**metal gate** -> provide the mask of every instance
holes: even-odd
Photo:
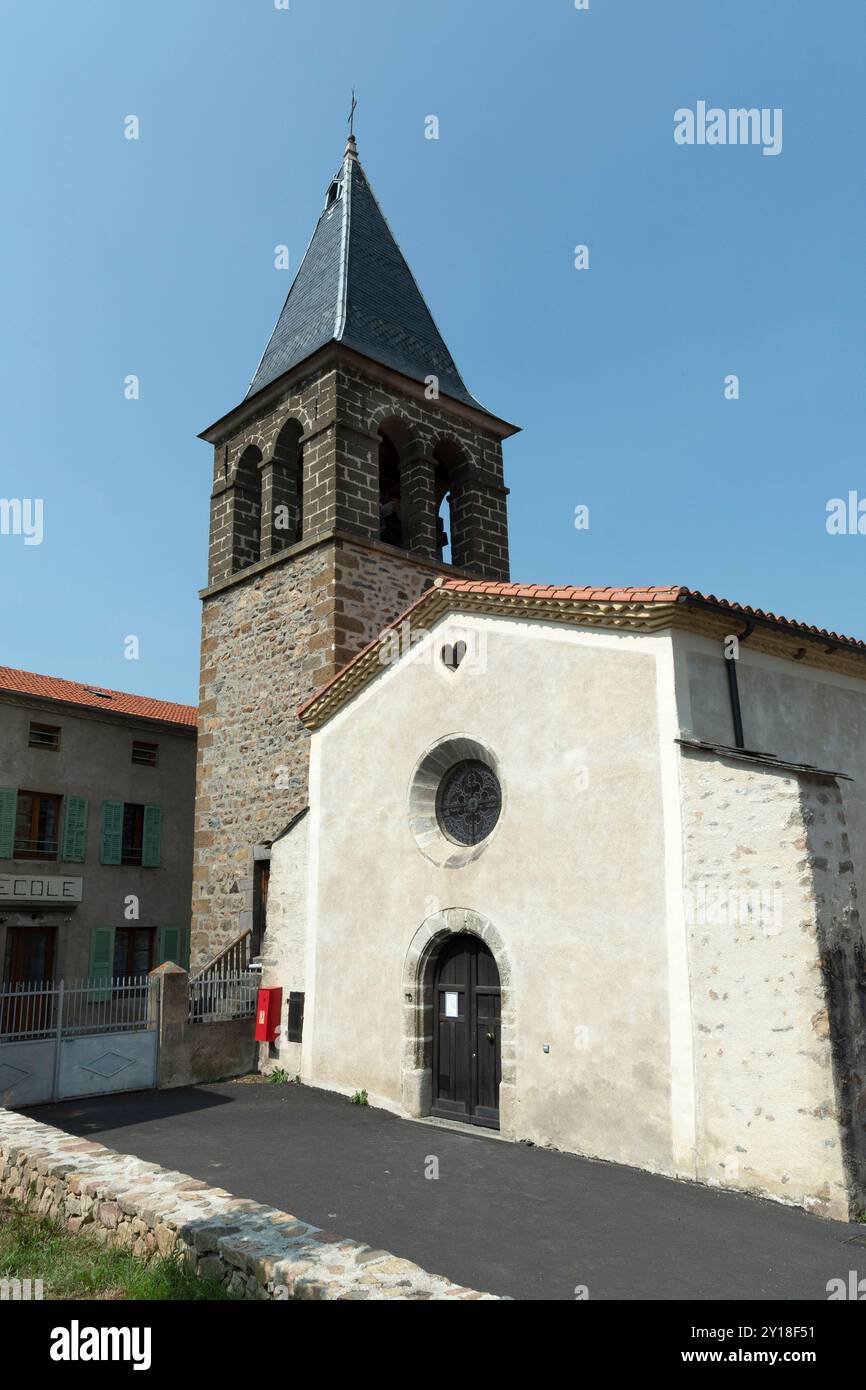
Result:
[[[16,1107],[69,1098],[154,1087],[157,1083],[159,1023],[159,978],[123,977],[70,983],[61,981],[0,986],[0,1106]]]

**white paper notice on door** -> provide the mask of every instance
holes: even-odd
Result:
[[[459,997],[458,992],[445,991],[445,1008],[444,1012],[446,1017],[459,1017],[459,1010],[458,1003]]]

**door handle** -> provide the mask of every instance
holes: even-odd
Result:
[[[495,1042],[495,1035],[491,1030],[486,1033],[487,1040],[491,1042]]]

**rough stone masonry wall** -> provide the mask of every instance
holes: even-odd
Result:
[[[428,401],[375,380],[373,374],[343,364],[336,372],[336,416],[346,433],[347,460],[342,460],[337,486],[340,490],[345,462],[359,470],[378,470],[378,429],[384,424],[393,432],[398,427],[404,500],[425,512],[429,527],[421,525],[413,539],[413,550],[435,560],[435,499],[433,494],[434,450],[444,442],[452,448],[453,482],[458,497],[458,534],[452,538],[452,563],[466,571],[493,580],[508,580],[510,573],[507,508],[502,445],[500,438],[457,413],[452,413],[446,401]],[[372,534],[378,534],[378,516]]]
[[[409,561],[391,553],[383,546],[366,547],[359,544],[343,543],[338,546],[335,556],[336,581],[335,586],[334,653],[336,670],[341,669],[351,657],[379,635],[384,628],[428,588],[440,574],[447,573],[442,567]]]
[[[682,759],[684,855],[695,1056],[698,1180],[799,1203],[822,1215],[845,1219],[858,1214],[864,1203],[864,1033],[863,943],[841,796],[832,779],[806,776],[688,752]]]
[[[297,707],[447,569],[436,560],[432,452],[445,439],[461,458],[461,562],[474,572],[508,578],[508,543],[500,441],[458,412],[387,386],[345,364],[323,363],[254,410],[240,428],[230,422],[215,442],[208,589],[204,595],[191,944],[191,965],[197,969],[253,924],[253,847],[276,837],[307,802],[308,737],[296,716]],[[246,553],[243,489],[238,486],[239,467],[252,449],[261,462],[264,502],[273,492],[273,470],[284,428],[295,429],[303,429],[304,541],[232,574],[240,552]],[[396,418],[404,455],[404,485],[427,511],[427,546],[404,555],[378,543],[378,426]]]
[[[380,426],[398,436],[406,501],[426,514],[411,543],[415,553],[436,561],[433,451],[447,443],[454,484],[459,497],[459,527],[454,564],[489,579],[509,579],[507,507],[501,439],[444,401],[425,401],[421,388],[400,390],[394,383],[376,380],[374,367],[366,372],[342,362],[327,362],[301,375],[275,396],[268,395],[239,425],[230,421],[214,440],[214,465],[209,547],[208,584],[226,581],[254,550],[248,460],[253,453],[262,478],[262,505],[278,494],[273,490],[275,464],[282,465],[280,442],[288,425],[294,446],[299,429],[303,453],[303,536],[337,529],[375,540],[379,536],[378,455]],[[269,518],[264,519],[262,559],[268,557],[274,540]],[[289,535],[279,543],[290,545]]]
[[[275,401],[269,400],[249,415],[240,431],[232,428],[215,443],[209,542],[208,583],[213,584],[230,578],[239,561],[255,549],[243,499],[235,498],[235,484],[244,471],[242,461],[256,450],[261,460],[263,502],[267,491],[268,472],[273,473],[273,462],[281,432],[288,423],[295,422],[309,437],[304,448],[304,492],[307,505],[306,528],[315,529],[320,506],[328,491],[329,476],[332,472],[333,443],[328,439],[328,423],[334,416],[336,379],[333,371],[320,371],[305,375]],[[271,528],[267,521],[262,530],[264,537],[271,537]]]
[[[431,583],[441,568],[396,556],[380,545],[331,541],[275,561],[204,599],[195,834],[191,965],[196,969],[252,924],[252,847],[273,839],[307,803],[308,735],[297,716],[297,708]]]
[[[307,801],[307,735],[296,715],[296,707],[333,673],[333,553],[321,547],[294,558],[289,570],[283,562],[249,576],[242,582],[205,599],[203,613],[193,884],[191,965],[196,968],[252,924],[252,846],[275,836]]]
[[[14,1112],[0,1109],[0,1197],[22,1203],[40,1215],[59,1219],[70,1231],[90,1234],[108,1245],[125,1247],[141,1258],[178,1253],[196,1273],[216,1279],[239,1299],[261,1299],[495,1301],[497,1296],[459,1286],[412,1263],[358,1242],[325,1232],[285,1212],[237,1197],[184,1175],[111,1150],[98,1143],[75,1137]]]

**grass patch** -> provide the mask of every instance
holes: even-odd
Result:
[[[46,1299],[192,1300],[227,1300],[228,1292],[215,1280],[200,1278],[186,1268],[180,1256],[155,1257],[146,1262],[121,1248],[110,1248],[86,1234],[69,1232],[57,1221],[37,1216],[18,1204],[0,1203],[0,1278],[42,1279]]]

